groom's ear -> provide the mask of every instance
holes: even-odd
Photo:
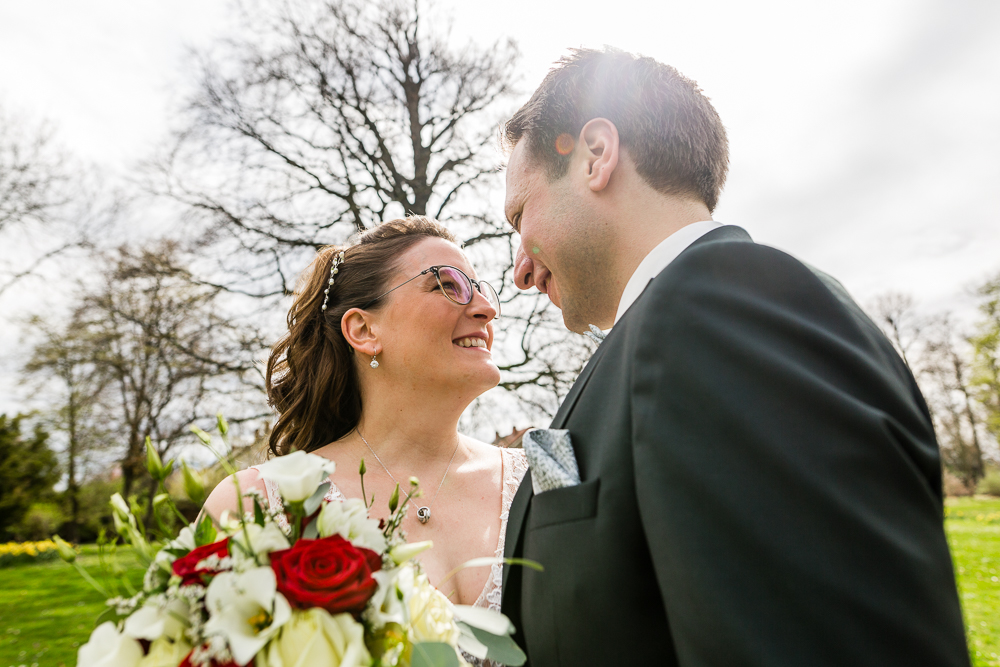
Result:
[[[604,190],[607,186],[615,169],[617,168],[619,156],[619,136],[616,126],[609,120],[602,118],[596,118],[587,122],[581,130],[578,146],[584,160],[585,176],[589,187],[592,191],[597,192]]]
[[[371,357],[379,352],[377,336],[372,327],[372,314],[358,308],[352,308],[343,315],[341,323],[342,332],[348,344],[361,354]]]

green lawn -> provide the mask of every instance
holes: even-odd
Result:
[[[958,578],[973,664],[977,667],[1000,667],[1000,499],[975,498],[948,499],[946,527]]]
[[[71,667],[75,665],[77,648],[86,641],[93,627],[93,621],[104,608],[102,596],[85,583],[73,567],[60,561],[33,565],[22,565],[0,569],[0,667]],[[1000,499],[948,499],[946,526],[955,564],[967,624],[970,649],[975,667],[1000,667]],[[141,580],[142,570],[128,551],[123,551],[117,560],[135,585]],[[95,549],[87,548],[80,561],[95,573],[98,560]]]
[[[21,565],[0,569],[0,667],[71,667],[75,665],[78,647],[87,641],[96,618],[105,609],[104,598],[82,579],[74,567],[60,560],[38,564]],[[143,570],[129,551],[120,550],[116,561],[127,573],[134,586],[141,582]],[[79,559],[95,576],[100,570],[95,548],[89,547]]]

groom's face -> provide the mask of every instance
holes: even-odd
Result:
[[[594,269],[608,249],[606,236],[588,200],[589,189],[573,177],[575,169],[569,168],[567,175],[550,181],[543,166],[532,159],[526,141],[521,141],[515,147],[507,164],[505,214],[508,221],[520,235],[520,242],[515,261],[515,284],[523,291],[535,286],[561,309],[565,325],[573,331],[582,332],[595,320],[595,296],[603,292],[602,274]]]

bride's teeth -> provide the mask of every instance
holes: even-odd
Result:
[[[468,338],[464,338],[457,341],[457,344],[462,347],[479,347],[486,348],[486,342],[479,338],[475,337],[470,337]]]

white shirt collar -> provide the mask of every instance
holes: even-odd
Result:
[[[708,220],[690,224],[673,233],[652,249],[640,263],[625,286],[617,311],[615,319],[616,324],[644,290],[647,284],[661,272],[680,254],[693,243],[707,233],[723,225],[719,222]]]

